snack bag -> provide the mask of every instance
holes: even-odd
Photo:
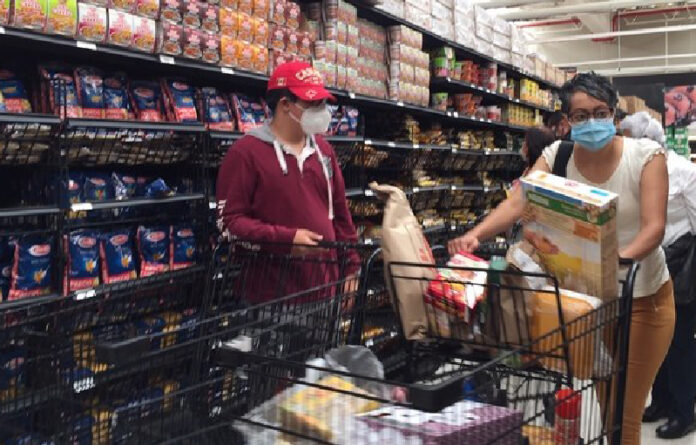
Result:
[[[215,5],[209,4],[203,4],[203,8],[201,12],[201,28],[205,31],[212,33],[217,33],[219,30],[219,7]]]
[[[114,172],[111,176],[113,186],[114,190],[114,195],[115,199],[120,200],[125,200],[133,198],[136,194],[137,188],[136,180],[135,176],[125,175]]]
[[[252,42],[253,26],[253,18],[243,12],[238,13],[237,38],[239,40],[250,43]]]
[[[9,293],[8,300],[15,300],[30,297],[40,296],[49,294],[51,290],[51,246],[49,237],[41,235],[28,235],[19,238],[15,245],[11,287]]]
[[[80,2],[78,5],[78,14],[77,37],[83,40],[98,42],[103,42],[106,40],[107,28],[107,12],[106,8],[101,7],[86,3]]]
[[[46,26],[44,32],[49,33],[70,36],[75,35],[77,22],[77,0],[48,0]]]
[[[10,17],[10,8],[11,4],[10,0],[0,0],[0,25],[5,25],[9,23]]]
[[[161,21],[158,28],[158,47],[157,52],[161,54],[166,54],[176,56],[181,55],[183,51],[182,47],[183,29],[181,25],[176,24],[166,21]]]
[[[79,173],[71,172],[69,174],[67,186],[67,198],[68,204],[75,204],[84,202],[82,191],[84,179],[83,175]],[[86,215],[85,212],[74,212],[70,211],[68,215],[68,219],[77,219],[82,218]]]
[[[166,109],[171,113],[171,120],[177,122],[196,122],[198,118],[195,105],[195,89],[180,79],[162,79],[162,91],[164,92],[165,100],[167,105]]]
[[[253,36],[252,43],[266,48],[268,44],[269,36],[269,25],[266,20],[258,18],[254,20],[253,27]]]
[[[103,234],[100,239],[100,255],[102,263],[102,280],[104,284],[126,281],[137,278],[133,250],[132,236],[130,230],[126,229],[122,229]]]
[[[211,87],[204,87],[200,89],[200,95],[202,102],[199,108],[200,115],[203,116],[203,120],[207,127],[212,130],[229,131],[234,131],[235,127],[230,108],[228,103],[224,96],[215,88]]]
[[[175,270],[181,269],[193,266],[196,261],[196,255],[197,251],[195,234],[191,226],[185,225],[174,225],[171,229],[171,238],[170,269]]]
[[[238,1],[236,0],[220,0],[219,4],[220,4],[221,9],[223,7],[235,10],[239,9],[238,8]]]
[[[265,46],[254,45],[252,50],[253,52],[252,67],[254,71],[265,74],[268,72],[269,59],[268,50]]]
[[[68,261],[66,267],[64,281],[64,293],[68,294],[69,292],[92,288],[99,285],[99,257],[98,234],[95,232],[87,230],[78,230],[72,232],[65,237],[66,246],[65,250],[68,257]]]
[[[136,0],[108,0],[108,6],[110,10],[115,9],[125,12],[131,13],[135,10]]]
[[[0,92],[3,96],[5,105],[7,112],[14,113],[30,113],[32,110],[31,105],[29,101],[27,92],[22,81],[18,80],[14,72],[6,69],[0,69]]]
[[[155,49],[157,27],[154,19],[143,17],[133,16],[133,48],[149,53],[154,53]]]
[[[262,125],[269,115],[263,103],[255,102],[248,96],[241,94],[232,94],[232,100],[237,121],[237,128],[241,131],[245,133],[252,129]]]
[[[138,16],[145,17],[153,19],[157,19],[159,15],[160,5],[160,0],[136,0],[135,12]]]
[[[185,26],[196,28],[201,28],[201,11],[205,4],[199,2],[196,0],[183,0],[181,5],[181,9],[182,21]]]
[[[82,108],[82,115],[87,118],[103,119],[105,117],[103,87],[103,75],[101,71],[95,68],[89,67],[79,67],[74,70],[74,75],[76,83],[77,94],[79,103]]]
[[[223,34],[221,37],[221,65],[228,67],[232,67],[237,66],[237,55],[236,38],[228,36]]]
[[[252,15],[264,21],[268,20],[269,16],[270,3],[269,0],[253,0],[253,8]]]
[[[253,69],[254,55],[255,51],[253,45],[250,45],[247,41],[237,40],[235,42],[237,65],[239,68],[251,71]]]
[[[154,122],[158,122],[163,120],[161,100],[161,90],[159,84],[153,81],[132,81],[130,84],[130,96],[133,109],[138,120]]]
[[[238,18],[237,11],[227,8],[223,7],[219,9],[219,22],[220,32],[225,36],[236,38],[237,36],[238,22]]]
[[[286,0],[275,0],[271,1],[270,22],[279,25],[285,25],[285,16]]]
[[[237,9],[238,11],[248,15],[251,15],[253,11],[253,0],[237,0]]]
[[[131,47],[133,42],[133,16],[129,13],[114,9],[108,9],[108,31],[107,38],[109,43],[120,46],[127,47]]]
[[[184,26],[183,47],[183,56],[193,59],[201,59],[203,54],[203,44],[202,40],[203,36],[201,31],[195,28],[188,27]]]
[[[13,25],[19,28],[38,30],[44,30],[46,23],[48,0],[14,0],[14,4]]]
[[[172,23],[179,24],[182,22],[182,17],[181,13],[182,7],[181,0],[162,0],[161,5],[161,10],[160,14],[162,21],[168,21]]]
[[[59,65],[46,65],[39,66],[39,70],[42,80],[43,78],[42,87],[43,91],[48,90],[48,94],[43,96],[48,101],[47,110],[62,117],[75,118],[82,117],[82,111],[78,101],[75,83],[72,72],[68,69]]]
[[[124,73],[116,73],[104,78],[103,91],[103,97],[106,119],[115,119],[124,120],[129,118],[129,112],[130,106],[128,98],[128,92],[126,87],[127,81],[126,77]]]
[[[218,64],[220,61],[220,38],[217,34],[202,32],[201,34],[203,39],[202,52],[202,57],[203,61],[213,64]]]
[[[165,272],[169,270],[169,227],[163,226],[147,227],[141,225],[138,229],[137,237],[140,260],[140,276],[145,277]]]
[[[95,173],[85,174],[82,192],[85,202],[99,202],[113,199],[113,191],[110,183],[110,179],[107,175]]]

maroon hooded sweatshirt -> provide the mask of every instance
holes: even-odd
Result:
[[[280,149],[280,145],[274,142],[274,136],[267,125],[253,130],[230,147],[218,173],[216,194],[220,229],[228,229],[230,234],[242,240],[284,244],[288,252],[298,229],[305,229],[323,235],[323,241],[357,243],[357,235],[346,201],[344,180],[333,149],[324,139],[318,136],[309,139],[316,152],[305,160],[301,171],[296,157]],[[333,249],[326,257],[314,257],[304,261],[298,260],[290,264],[249,264],[244,289],[240,289],[245,300],[254,303],[267,301],[335,281],[340,277]],[[351,274],[359,270],[359,256],[354,250],[349,253],[349,263],[344,272]]]

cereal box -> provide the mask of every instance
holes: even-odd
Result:
[[[48,5],[47,18],[45,32],[69,36],[75,36],[77,21],[77,0],[48,0]]]
[[[5,25],[9,23],[10,15],[10,0],[0,0],[0,25]]]
[[[154,19],[158,18],[160,10],[160,0],[136,0],[135,11],[138,15]]]
[[[151,53],[155,52],[156,34],[156,24],[155,20],[145,17],[135,16],[133,20],[133,48],[146,52]]]
[[[132,14],[118,10],[112,9],[108,9],[108,42],[115,45],[127,47],[131,46],[133,42],[133,18]]]
[[[182,46],[183,28],[181,25],[162,20],[159,27],[158,38],[158,53],[178,56],[182,54]]]
[[[40,30],[45,28],[46,20],[47,0],[14,0],[14,18],[13,23],[15,27]]]
[[[108,7],[111,9],[117,9],[126,12],[132,12],[135,10],[136,0],[108,0]]]
[[[79,39],[96,42],[104,42],[106,39],[107,23],[107,12],[106,8],[101,7],[85,3],[78,3],[78,19],[77,36]]]
[[[524,238],[536,247],[545,271],[556,277],[563,288],[608,300],[618,296],[617,270],[618,266],[618,244],[616,230],[616,211],[618,196],[613,193],[544,172],[538,171],[522,179],[522,189],[527,201],[530,219],[524,228]]]

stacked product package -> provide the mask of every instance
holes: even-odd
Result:
[[[389,99],[411,103],[423,106],[427,106],[429,102],[429,94],[430,74],[429,67],[430,59],[428,54],[422,51],[422,34],[402,25],[389,27]]]

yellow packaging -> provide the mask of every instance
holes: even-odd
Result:
[[[563,288],[608,300],[618,297],[618,244],[616,230],[616,209],[618,198],[616,194],[540,171],[538,171],[522,179],[522,189],[527,201],[530,218],[524,229],[524,238],[537,249],[544,269],[550,274],[556,276]]]

